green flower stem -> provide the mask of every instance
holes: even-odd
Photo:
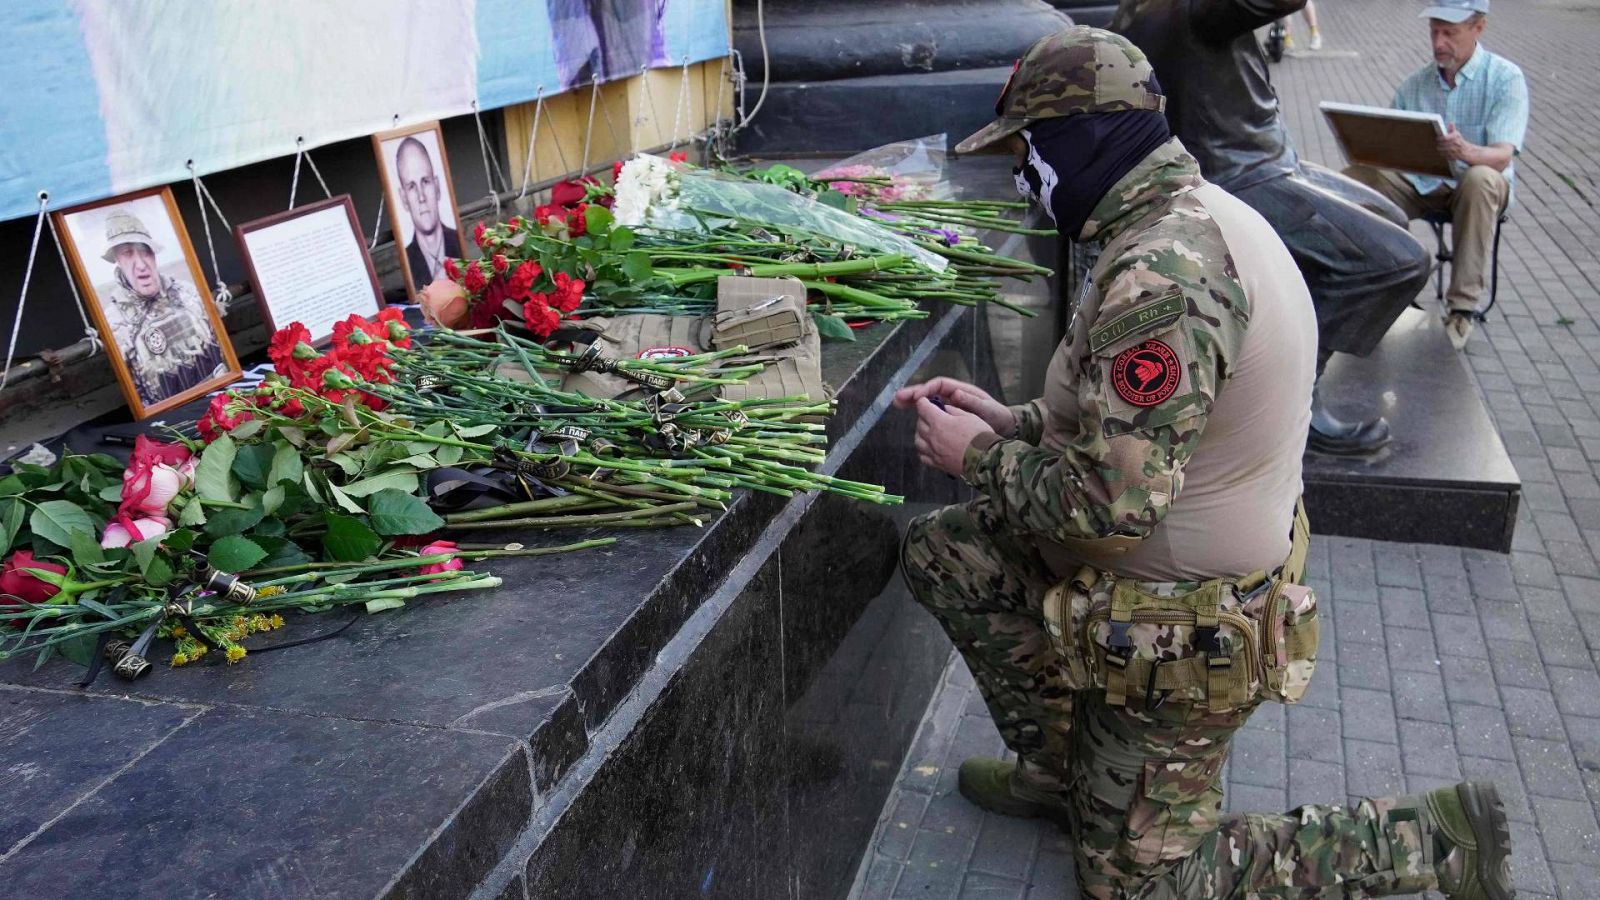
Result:
[[[574,494],[564,496],[552,497],[531,501],[512,503],[448,514],[444,518],[447,523],[454,524],[509,518],[529,513],[542,513],[574,510],[576,508],[593,507],[596,503],[593,497]]]
[[[697,505],[691,501],[624,512],[587,515],[571,515],[547,517],[534,517],[491,522],[447,523],[447,530],[470,530],[531,527],[583,527],[618,524],[638,520],[642,517],[659,518],[671,513],[682,513],[694,510]]]
[[[795,263],[779,263],[749,267],[749,276],[756,277],[810,276],[817,279],[893,268],[905,262],[907,257],[897,254],[885,255],[838,262],[809,264]],[[677,286],[712,280],[731,273],[725,269],[680,269],[668,268],[655,270],[655,275]]]

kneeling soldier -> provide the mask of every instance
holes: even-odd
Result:
[[[1300,700],[1315,662],[1319,623],[1315,596],[1302,585],[1308,529],[1298,503],[1317,349],[1315,316],[1305,284],[1283,243],[1257,213],[1201,177],[1194,159],[1167,132],[1162,96],[1143,54],[1122,37],[1079,26],[1040,40],[1024,56],[998,103],[999,119],[960,145],[962,152],[1007,140],[1018,157],[1018,188],[1044,206],[1065,236],[1103,246],[1079,308],[1049,368],[1042,399],[1008,408],[973,386],[942,377],[901,390],[895,404],[918,412],[916,448],[924,463],[966,478],[979,497],[914,520],[903,549],[903,569],[917,599],[934,613],[963,655],[1017,764],[972,758],[961,768],[960,789],[973,802],[1002,814],[1053,817],[1070,828],[1082,894],[1094,898],[1307,895],[1325,887],[1359,896],[1439,889],[1453,897],[1510,897],[1508,827],[1493,785],[1470,783],[1409,797],[1363,800],[1353,808],[1308,805],[1288,814],[1221,814],[1220,774],[1232,736],[1260,702]]]

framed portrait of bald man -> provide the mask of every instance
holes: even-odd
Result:
[[[54,212],[56,228],[63,238],[69,263],[135,419],[146,419],[234,382],[241,374],[238,362],[169,188],[161,186]]]
[[[463,256],[460,222],[440,127],[437,121],[374,134],[373,143],[386,192],[387,206],[409,297],[415,302],[421,290],[444,272],[444,260]]]

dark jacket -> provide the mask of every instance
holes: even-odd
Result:
[[[1145,52],[1168,99],[1166,109],[1170,127],[1197,160],[1205,177],[1232,192],[1294,171],[1299,161],[1279,111],[1278,99],[1268,76],[1267,61],[1253,30],[1301,10],[1306,0],[1123,0],[1109,28],[1125,36]]]
[[[419,290],[427,285],[432,279],[425,256],[419,246],[416,233],[406,247],[411,279],[414,287]],[[442,226],[444,233],[444,253],[447,258],[458,258],[462,256],[458,233],[447,226]]]

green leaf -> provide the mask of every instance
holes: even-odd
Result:
[[[0,502],[0,540],[3,540],[3,546],[0,546],[0,554],[7,553],[15,541],[27,515],[27,509],[21,501],[8,499]]]
[[[223,434],[204,449],[196,469],[195,478],[196,490],[201,498],[234,502],[237,498],[237,487],[231,475],[231,469],[237,453],[237,446],[228,434]]]
[[[338,506],[348,512],[356,514],[363,514],[365,510],[335,484],[328,482],[326,486],[328,492]]]
[[[277,483],[265,491],[262,496],[262,507],[265,514],[270,515],[278,511],[285,499],[286,495],[285,484]]]
[[[38,504],[29,519],[29,526],[33,533],[63,547],[74,547],[74,535],[94,538],[98,528],[96,521],[78,505],[64,500],[50,500]]]
[[[381,491],[373,495],[369,501],[369,510],[373,526],[380,534],[388,536],[425,534],[444,526],[443,520],[430,509],[424,501],[408,493],[390,489]]]
[[[212,510],[204,527],[206,533],[215,537],[233,534],[241,534],[256,526],[265,516],[261,495],[249,494],[243,500],[249,507],[245,509],[224,508]]]
[[[303,486],[310,500],[317,505],[321,505],[325,502],[319,489],[318,484],[318,478],[313,471],[304,471],[302,478]]]
[[[631,251],[624,256],[622,266],[622,272],[629,281],[636,282],[648,280],[653,276],[654,272],[649,255],[643,251]]]
[[[130,550],[142,576],[147,574],[149,569],[156,557],[165,536],[146,539],[130,545]]]
[[[171,583],[176,576],[169,562],[162,556],[155,556],[144,572],[145,581],[151,586],[163,587]]]
[[[344,486],[340,489],[347,495],[354,498],[366,497],[382,491],[391,489],[410,494],[416,491],[418,484],[418,477],[415,472],[402,470],[391,470]]]
[[[322,538],[323,548],[330,560],[344,562],[355,562],[363,560],[375,553],[382,544],[382,538],[357,518],[328,512],[324,517],[327,529]]]
[[[236,534],[232,534],[220,538],[212,544],[207,553],[207,561],[213,567],[225,572],[236,573],[248,570],[267,556],[266,551],[248,538]]]
[[[197,494],[189,498],[178,516],[178,524],[185,526],[198,526],[206,523],[207,516]]]
[[[8,475],[0,479],[0,496],[16,496],[25,493],[28,489],[27,485],[20,476],[14,475]]]
[[[238,448],[231,470],[244,484],[258,488],[269,486],[268,475],[275,461],[275,448],[269,444],[253,444]]]
[[[263,520],[253,531],[251,535],[253,539],[258,538],[281,537],[286,534],[286,526],[283,520],[275,518],[269,518]]]
[[[603,234],[609,230],[614,220],[610,210],[597,203],[591,203],[586,207],[585,214],[586,232],[593,234]]]
[[[464,453],[464,448],[452,445],[440,445],[434,454],[434,459],[437,466],[444,467],[453,466],[460,461]]]
[[[261,431],[265,424],[261,419],[250,419],[231,429],[229,433],[235,440],[247,440],[253,437]]]
[[[813,318],[819,334],[824,338],[852,342],[856,340],[854,332],[841,317],[828,315],[814,314]]]
[[[389,597],[370,600],[365,603],[366,611],[371,614],[393,609],[401,608],[405,606],[405,599],[396,597]]]
[[[849,211],[850,198],[841,192],[830,190],[817,193],[816,198],[820,204],[842,210]]]
[[[628,251],[634,243],[635,235],[631,229],[623,226],[615,226],[609,234],[609,249],[614,253],[622,253]]]
[[[160,543],[170,551],[176,553],[184,553],[193,547],[197,538],[197,532],[184,528],[178,528],[165,536]]]
[[[330,456],[328,460],[339,467],[346,477],[354,477],[360,473],[363,460],[359,457],[350,453],[337,453]]]
[[[95,649],[98,643],[98,637],[94,634],[87,634],[73,638],[56,645],[62,656],[73,663],[86,668],[91,664]]]
[[[496,430],[499,426],[492,423],[455,428],[457,436],[463,439],[467,439],[488,434]]]
[[[288,443],[277,443],[275,449],[267,480],[269,485],[275,485],[281,482],[299,483],[303,470],[303,461],[299,451]]]
[[[93,532],[88,533],[74,533],[69,545],[75,562],[85,565],[92,565],[104,562],[105,558],[104,551],[100,546],[98,538]]]
[[[109,503],[119,503],[121,499],[122,488],[120,484],[110,484],[100,489],[97,493],[98,498]]]
[[[293,542],[283,538],[259,538],[255,541],[266,550],[269,555],[259,563],[259,568],[271,568],[285,566],[302,565],[313,561],[313,557]]]

